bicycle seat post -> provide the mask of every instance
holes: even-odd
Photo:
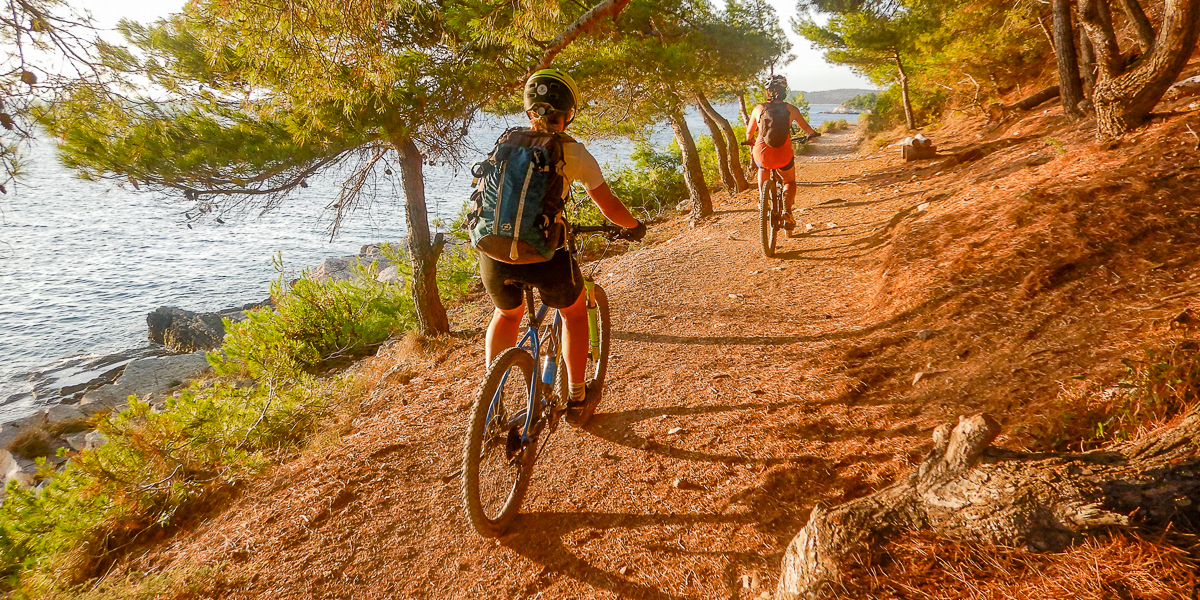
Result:
[[[530,327],[536,327],[537,325],[536,307],[532,287],[525,287],[525,303],[528,323]]]

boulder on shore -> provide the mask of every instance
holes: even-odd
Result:
[[[236,323],[246,318],[245,311],[271,304],[269,300],[211,313],[199,313],[174,307],[163,306],[147,315],[148,337],[153,342],[162,344],[169,350],[175,352],[190,352],[215,349],[221,346],[225,333],[223,319],[227,318]]]

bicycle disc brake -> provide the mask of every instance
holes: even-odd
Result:
[[[518,427],[511,427],[508,432],[505,444],[506,457],[510,463],[515,462],[520,456],[524,447],[521,434]]]

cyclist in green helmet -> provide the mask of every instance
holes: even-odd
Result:
[[[584,380],[589,342],[583,278],[575,259],[566,248],[559,248],[549,261],[524,264],[507,263],[480,253],[480,273],[483,284],[496,308],[488,328],[486,340],[487,365],[504,350],[516,344],[524,310],[522,284],[538,288],[543,303],[559,310],[564,320],[563,346],[570,385],[570,402],[576,404],[583,402],[587,393]],[[543,69],[530,76],[524,87],[524,106],[531,130],[556,134],[562,145],[564,186],[575,180],[583,184],[589,196],[607,219],[628,230],[624,237],[639,239],[645,234],[645,225],[637,220],[611,191],[596,160],[582,144],[563,133],[573,120],[579,104],[578,88],[570,75],[560,69]]]

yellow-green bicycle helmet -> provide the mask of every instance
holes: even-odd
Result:
[[[579,98],[579,92],[574,80],[566,72],[559,69],[550,68],[540,70],[531,75],[525,85],[523,97],[523,106],[526,111],[534,111],[543,116],[552,111],[557,111],[567,115],[578,106]]]

